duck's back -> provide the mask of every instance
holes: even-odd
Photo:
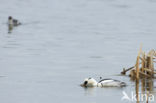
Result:
[[[121,87],[127,85],[125,83],[118,80],[110,79],[103,79],[98,82],[102,87]]]

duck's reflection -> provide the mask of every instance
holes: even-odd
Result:
[[[11,33],[13,29],[13,25],[9,24],[8,25],[8,33]]]
[[[84,87],[85,93],[85,95],[89,96],[87,95],[92,96],[96,96],[96,87]]]

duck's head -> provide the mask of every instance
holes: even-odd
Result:
[[[93,78],[86,78],[81,86],[86,87],[93,87],[97,86],[97,81]]]
[[[12,16],[10,16],[9,15],[8,20],[12,20]]]

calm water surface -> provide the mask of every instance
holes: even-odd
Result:
[[[128,77],[115,76],[120,73],[123,67],[132,67],[135,63],[137,52],[141,43],[143,44],[143,48],[146,52],[151,49],[156,49],[156,2],[153,0],[1,0],[0,3],[0,74],[0,99],[2,103],[78,103],[102,103],[106,102],[111,103],[131,103],[128,101],[121,101],[121,97],[123,96],[122,91],[124,91],[130,94],[135,88],[134,83],[130,81]],[[86,89],[79,86],[85,77],[93,77],[98,80],[101,75],[104,78],[114,78],[125,82],[129,85],[125,88],[90,88]],[[8,33],[8,29],[6,24],[8,16],[10,15],[20,20],[24,24],[13,29],[12,33]],[[154,89],[152,94],[156,95],[156,90]]]

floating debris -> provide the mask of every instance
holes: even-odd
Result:
[[[154,75],[155,73],[156,75],[156,71],[154,69],[154,63],[156,63],[156,61],[153,60],[156,59],[156,51],[154,50],[149,51],[147,54],[140,49],[139,53],[138,54],[135,66],[133,66],[127,69],[124,68],[122,72],[121,73],[122,75],[126,75],[126,72],[130,71],[130,72],[129,76],[134,79],[145,78],[155,78]]]
[[[153,85],[153,79],[155,78],[154,74],[156,74],[156,71],[154,69],[154,63],[155,63],[154,59],[156,59],[156,52],[155,50],[151,50],[147,53],[143,52],[141,48],[140,48],[137,58],[135,66],[133,66],[127,69],[124,68],[122,72],[121,73],[122,75],[126,75],[126,72],[130,71],[129,76],[131,79],[131,80],[135,81],[135,85],[136,95],[137,103],[141,102],[140,101],[139,90],[139,84],[141,80],[141,93],[145,95],[146,99],[145,97],[145,102],[148,103],[149,101],[149,97],[152,97]]]

